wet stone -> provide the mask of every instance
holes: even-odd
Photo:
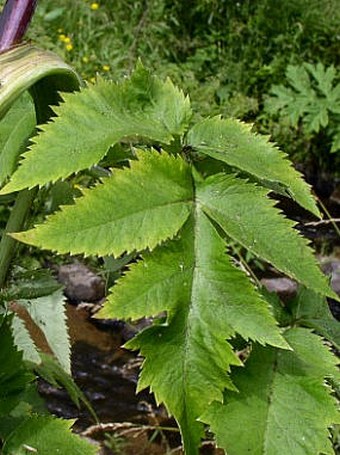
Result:
[[[65,294],[72,303],[89,302],[97,302],[104,297],[105,287],[103,280],[86,266],[78,262],[73,263],[60,266],[58,272],[58,281],[65,286]]]
[[[282,277],[276,278],[264,278],[260,281],[266,288],[269,292],[273,292],[277,293],[280,298],[285,301],[289,300],[295,296],[298,288],[297,283],[292,280],[288,278]]]
[[[330,258],[322,258],[320,259],[321,265],[321,267],[324,273],[330,277],[330,284],[333,290],[339,295],[340,295],[340,259],[336,258],[328,257]]]

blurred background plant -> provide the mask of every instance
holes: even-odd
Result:
[[[130,72],[139,58],[150,68],[161,76],[169,76],[192,95],[194,105],[202,115],[220,113],[253,122],[257,130],[271,135],[275,141],[297,161],[316,160],[321,167],[334,172],[339,163],[339,156],[328,154],[333,139],[333,118],[327,126],[327,131],[295,127],[282,114],[276,119],[264,106],[264,99],[274,85],[287,85],[286,74],[292,66],[308,72],[305,62],[327,70],[340,64],[340,11],[337,0],[238,0],[189,0],[185,2],[178,0],[120,0],[113,2],[109,0],[94,2],[87,0],[41,0],[30,31],[30,39],[57,52],[75,67],[87,81],[94,82],[97,75],[106,76],[117,80]]]

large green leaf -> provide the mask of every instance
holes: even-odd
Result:
[[[196,420],[213,400],[221,400],[223,388],[234,388],[227,375],[230,365],[240,365],[239,361],[226,339],[238,333],[245,338],[286,348],[287,344],[283,340],[267,305],[256,292],[245,275],[232,265],[225,253],[225,245],[206,215],[197,206],[196,215],[189,220],[178,238],[156,249],[153,253],[144,255],[144,260],[132,266],[130,272],[113,288],[108,302],[100,313],[100,317],[131,318],[135,319],[147,315],[156,315],[166,310],[168,314],[167,320],[144,331],[127,345],[140,351],[145,358],[138,388],[142,389],[149,386],[154,393],[158,402],[164,402],[179,423],[187,455],[196,454],[203,428]]]
[[[337,299],[336,294],[329,288],[326,277],[322,274],[313,255],[312,251],[308,246],[306,240],[293,230],[294,222],[284,218],[274,206],[274,201],[266,197],[267,191],[261,187],[229,175],[220,174],[208,178],[200,184],[196,196],[203,206],[203,210],[217,222],[231,238],[235,240],[254,254],[274,265],[277,269],[317,292]]]
[[[21,400],[30,383],[33,379],[33,375],[25,368],[22,358],[22,353],[18,351],[14,343],[14,340],[11,332],[10,319],[7,318],[0,323],[0,338],[1,342],[0,357],[0,417],[8,415],[18,404]]]
[[[239,391],[235,393],[229,391],[225,393],[224,404],[214,402],[201,420],[211,425],[212,431],[216,434],[218,446],[224,448],[229,455],[305,455],[334,454],[327,427],[340,421],[335,402],[324,382],[325,376],[337,376],[336,359],[322,343],[321,339],[306,329],[295,328],[286,331],[286,338],[294,351],[285,351],[257,346],[253,350],[244,369],[236,371],[233,379]]]
[[[70,364],[70,346],[65,311],[65,299],[62,290],[57,290],[52,294],[34,299],[26,300],[18,300],[18,304],[22,305],[27,311],[32,319],[43,333],[49,346],[63,368],[70,373],[71,369]]]
[[[170,143],[174,137],[183,133],[191,116],[189,99],[168,80],[163,82],[149,74],[140,64],[131,78],[120,85],[100,80],[97,85],[89,87],[77,93],[63,95],[64,103],[54,109],[57,116],[52,122],[40,128],[44,131],[35,138],[31,150],[24,155],[24,159],[9,184],[2,190],[3,194],[29,187],[29,188],[67,177],[73,173],[90,167],[99,162],[111,146],[124,138],[128,138],[135,141],[141,137],[162,143]]]
[[[33,416],[27,419],[12,432],[5,444],[2,450],[3,455],[26,455],[29,453],[36,453],[40,455],[94,455],[98,452],[95,447],[76,435],[71,433],[70,428],[74,421],[68,421],[45,416]]]
[[[46,223],[26,232],[15,235],[14,237],[30,244],[64,253],[78,253],[119,256],[126,251],[141,250],[147,248],[153,248],[159,243],[176,234],[189,215],[193,198],[192,179],[189,166],[180,157],[176,158],[165,153],[151,151],[138,153],[139,161],[131,161],[131,169],[118,170],[94,189],[84,191],[84,197],[77,199],[75,205],[66,207],[48,219]]]
[[[322,296],[319,295],[308,289],[301,287],[295,298],[291,301],[289,306],[293,319],[294,323],[307,327],[313,328],[318,333],[331,342],[338,349],[340,349],[340,322],[334,318],[328,306],[327,300]]]
[[[292,197],[304,208],[319,216],[319,212],[311,195],[309,187],[302,179],[300,174],[292,167],[292,163],[287,159],[287,155],[269,142],[267,137],[258,135],[251,132],[251,126],[242,123],[234,119],[222,119],[218,117],[203,120],[189,131],[186,142],[196,150],[226,163],[250,174],[255,177],[270,188]]]
[[[4,183],[5,179],[11,175],[15,169],[19,154],[24,150],[26,143],[36,124],[34,106],[28,94],[25,94],[25,96],[21,96],[11,108],[7,114],[0,121],[0,186]]]

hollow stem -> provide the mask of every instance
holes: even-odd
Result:
[[[20,231],[25,222],[34,198],[36,194],[36,189],[32,190],[24,190],[18,193],[16,200],[13,207],[4,232],[0,244],[0,290],[4,286],[11,262],[15,253],[17,241],[10,237],[8,233]]]
[[[37,4],[37,0],[7,0],[0,17],[0,52],[7,50],[12,46],[21,42],[33,16]]]

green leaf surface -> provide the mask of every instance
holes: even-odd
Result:
[[[40,358],[39,353],[23,321],[20,317],[15,314],[13,314],[11,326],[14,342],[17,347],[23,354],[23,360],[30,361],[34,363],[40,363]]]
[[[201,419],[211,426],[212,431],[216,434],[218,446],[224,449],[230,455],[244,455],[248,453],[252,455],[305,455],[334,454],[327,427],[340,421],[335,399],[330,395],[330,390],[324,383],[324,377],[338,374],[335,358],[322,343],[321,339],[306,329],[296,328],[286,331],[286,338],[294,351],[285,351],[257,346],[253,350],[244,369],[235,371],[233,379],[240,393],[226,391],[223,404],[214,402]]]
[[[65,370],[66,372],[70,373],[71,369],[70,362],[70,346],[65,311],[65,299],[62,290],[56,290],[53,294],[35,299],[25,300],[18,300],[18,304],[22,305],[27,311],[31,318],[43,333],[49,346],[61,365]]]
[[[324,297],[319,295],[308,289],[301,287],[297,295],[290,303],[289,307],[295,322],[296,323],[303,326],[313,328],[317,333],[321,335],[333,344],[336,348],[340,350],[340,322],[335,319],[329,309],[327,301]]]
[[[62,288],[62,286],[53,276],[51,271],[47,269],[19,269],[14,276],[13,282],[7,290],[8,300],[17,300],[22,299],[27,300],[47,296]]]
[[[138,153],[139,161],[131,161],[131,169],[117,170],[94,189],[84,191],[84,196],[77,199],[75,205],[65,207],[60,211],[48,218],[46,223],[26,232],[15,235],[15,238],[30,244],[64,253],[78,253],[119,256],[126,251],[141,250],[148,248],[152,249],[159,243],[176,234],[189,216],[193,198],[191,170],[182,158],[154,151]]]
[[[34,106],[28,94],[25,94],[19,98],[7,113],[0,121],[0,187],[7,178],[12,174],[15,169],[19,155],[24,149],[28,139],[35,127],[36,122]]]
[[[27,419],[12,432],[5,444],[2,451],[3,455],[26,455],[30,453],[36,453],[40,455],[96,455],[97,451],[95,447],[76,435],[71,433],[70,428],[74,421],[68,421],[45,416],[33,416]]]
[[[144,255],[144,260],[132,266],[127,275],[114,286],[108,302],[100,313],[100,317],[130,318],[135,319],[147,315],[156,315],[166,310],[168,315],[167,320],[144,331],[127,345],[132,348],[140,349],[145,358],[139,384],[139,390],[149,386],[154,393],[158,402],[164,402],[170,413],[174,415],[180,426],[187,455],[196,454],[203,428],[196,420],[212,400],[221,400],[223,388],[234,388],[227,375],[230,365],[240,365],[239,361],[226,339],[239,332],[245,339],[251,339],[287,348],[288,346],[282,338],[267,305],[256,292],[243,272],[234,267],[225,253],[225,245],[208,218],[197,207],[196,216],[189,220],[178,238],[156,249],[153,253]]]
[[[23,357],[22,353],[18,351],[17,347],[15,346],[10,324],[10,318],[5,318],[0,325],[0,337],[1,341],[0,358],[0,416],[6,416],[17,406],[30,383],[33,379],[33,375],[25,368],[22,357]]]
[[[24,159],[10,182],[1,192],[3,194],[56,181],[98,163],[111,146],[125,138],[137,142],[141,138],[168,144],[177,136],[184,132],[191,117],[190,100],[168,80],[164,83],[152,75],[139,64],[131,78],[120,84],[116,84],[100,80],[97,85],[91,86],[79,92],[71,94],[63,94],[64,102],[59,106],[53,108],[57,116],[48,124],[41,127],[43,132],[36,137],[30,151],[24,154]]]
[[[331,151],[331,153],[334,153],[340,151],[340,128],[338,128],[335,135],[333,137]]]
[[[203,210],[221,226],[228,235],[246,248],[252,253],[270,263],[282,272],[318,293],[338,299],[337,295],[329,287],[326,278],[320,270],[311,250],[308,245],[306,240],[293,229],[294,223],[283,217],[279,210],[274,207],[275,201],[266,197],[267,190],[230,175],[219,174],[211,177],[202,182],[197,191],[197,198],[203,206]]]
[[[310,191],[310,187],[293,167],[286,154],[269,142],[267,137],[258,135],[251,132],[251,127],[234,119],[222,119],[218,116],[204,120],[193,127],[189,132],[187,138],[187,143],[199,152],[210,156],[237,168],[255,177],[264,185],[276,190],[281,187],[280,192],[291,197],[306,209],[319,216],[319,212]]]

